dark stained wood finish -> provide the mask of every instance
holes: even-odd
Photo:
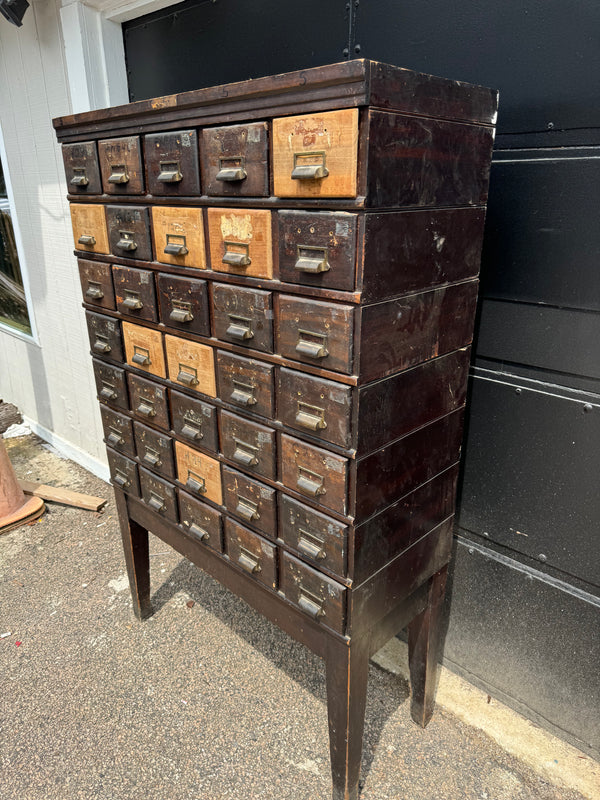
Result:
[[[98,151],[103,191],[110,195],[140,195],[144,193],[144,181],[140,140],[138,136],[131,136],[98,141]]]
[[[179,509],[181,524],[189,535],[206,546],[218,552],[223,552],[222,518],[220,512],[178,488]]]
[[[140,488],[137,464],[132,460],[108,447],[107,454],[111,480],[115,486],[133,496],[140,497]]]
[[[106,206],[106,219],[110,249],[111,253],[117,257],[132,258],[144,261],[152,261],[152,251],[149,216],[148,208],[141,206],[124,206],[111,204]]]
[[[219,350],[217,354],[217,364],[218,390],[220,399],[244,410],[269,418],[274,417],[274,367],[270,364]]]
[[[116,450],[131,458],[135,458],[136,454],[133,433],[132,421],[129,417],[101,404],[100,409],[103,425],[105,442]]]
[[[149,539],[148,530],[129,517],[127,502],[127,497],[121,490],[115,489],[115,500],[121,526],[121,533],[128,576],[132,597],[133,610],[136,617],[140,620],[147,618],[153,613],[150,597],[149,548]]]
[[[141,496],[143,500],[154,512],[175,523],[178,523],[178,509],[175,488],[172,484],[154,474],[140,465],[139,472],[140,486]]]
[[[175,475],[172,442],[171,438],[167,435],[154,430],[135,420],[134,429],[136,451],[140,464],[155,471],[165,477],[173,479]]]
[[[210,336],[210,325],[207,284],[205,280],[184,277],[166,274],[159,274],[157,279],[160,319],[168,327],[205,336]]]
[[[221,451],[225,457],[238,467],[258,476],[263,476],[274,480],[276,476],[276,457],[275,434],[274,430],[263,425],[242,418],[223,410],[220,415],[220,439]]]
[[[155,284],[153,272],[115,265],[113,269],[113,277],[117,310],[124,315],[156,322],[158,318],[156,306]]]
[[[232,564],[242,570],[261,583],[271,589],[276,589],[277,583],[276,547],[263,537],[226,517],[225,522],[225,548]]]
[[[238,345],[269,353],[273,351],[272,292],[242,288],[216,283],[212,287],[213,315],[213,335],[222,340]]]
[[[183,196],[200,194],[200,186],[198,156],[198,138],[195,130],[181,130],[173,132],[157,134],[149,134],[144,137],[144,157],[146,172],[146,185],[149,193],[158,196]]]
[[[168,431],[170,429],[167,399],[167,390],[162,386],[132,373],[128,373],[127,380],[129,389],[130,407],[134,416],[141,420]]]
[[[202,130],[201,147],[202,181],[203,193],[210,196],[234,197],[239,196],[265,196],[269,195],[268,148],[268,126],[264,121],[245,125],[233,125]]]
[[[125,371],[118,367],[93,359],[93,366],[98,398],[101,401],[117,408],[125,410],[129,410],[129,402]]]
[[[63,145],[62,151],[66,178],[69,193],[79,195],[92,195],[101,194],[102,190],[96,145],[94,141]]]
[[[176,435],[188,443],[208,450],[217,453],[218,447],[217,413],[215,407],[197,398],[190,397],[180,392],[169,389],[172,428]]]
[[[279,469],[281,482],[289,488],[312,500],[316,500],[322,506],[343,514],[347,513],[348,460],[322,449],[318,448],[286,435],[281,435],[281,441]]]
[[[119,320],[92,312],[86,310],[86,318],[91,350],[95,355],[115,361],[122,362],[124,358],[123,341],[121,331],[121,325]]]
[[[224,465],[222,469],[223,493],[223,502],[229,512],[244,523],[256,529],[271,539],[275,539],[277,528],[277,515],[276,490]]]
[[[300,608],[303,612],[316,621],[340,633],[344,634],[346,588],[328,577],[306,565],[290,554],[282,551],[280,565],[280,590],[286,598]]]
[[[114,290],[112,281],[111,268],[109,264],[82,259],[78,259],[78,263],[83,299],[84,302],[101,308],[110,309],[114,309],[115,305]]]

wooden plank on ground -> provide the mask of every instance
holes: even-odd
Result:
[[[98,511],[106,504],[107,500],[97,497],[75,492],[67,488],[55,487],[34,482],[19,479],[18,483],[25,494],[33,495],[47,501],[54,502],[77,507],[85,510]]]

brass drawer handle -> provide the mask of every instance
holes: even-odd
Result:
[[[100,398],[107,400],[114,400],[119,396],[114,386],[108,382],[102,381],[102,388],[100,392]]]
[[[300,586],[300,593],[298,603],[301,609],[315,619],[319,619],[326,615],[323,607],[324,601],[317,597]]]
[[[240,546],[240,553],[238,560],[239,565],[246,571],[251,574],[261,572],[260,559],[252,553],[244,548]]]
[[[222,259],[222,263],[228,265],[238,267],[247,267],[251,265],[251,260],[249,254],[249,244],[230,241],[224,241],[225,251]],[[239,248],[236,250],[229,248]]]
[[[255,521],[260,519],[260,515],[258,511],[258,506],[259,504],[238,494],[238,503],[236,507],[236,512],[245,519],[249,521]]]
[[[308,151],[306,152],[294,153],[293,169],[291,175],[291,179],[304,180],[316,180],[324,178],[328,176],[329,172],[325,165],[326,159],[325,151]]]
[[[158,513],[164,513],[166,510],[166,504],[163,498],[159,495],[151,491],[150,494],[150,498],[148,504],[152,509]]]
[[[226,331],[227,335],[236,340],[243,341],[253,338],[254,334],[251,328],[251,319],[237,315],[227,314],[230,321],[229,326]]]
[[[142,366],[148,366],[151,364],[150,353],[148,349],[135,345],[134,346],[134,353],[132,357],[132,363]]]
[[[162,466],[162,462],[159,452],[151,448],[147,447],[144,453],[142,460],[146,463],[153,467],[159,468],[158,467]]]
[[[123,489],[127,488],[131,485],[131,481],[128,476],[119,470],[115,470],[115,473],[113,478],[113,482],[118,486]]]
[[[130,310],[139,310],[143,308],[143,304],[140,298],[139,293],[132,290],[127,290],[127,288],[124,292],[125,296],[121,304],[126,308]]]
[[[179,161],[159,161],[160,171],[157,177],[158,181],[166,183],[175,183],[179,182],[183,179],[183,175],[180,170],[180,166]]]
[[[294,266],[295,270],[311,274],[317,274],[326,272],[330,270],[330,266],[328,260],[328,249],[326,248],[298,245],[297,250],[297,260]]]
[[[234,389],[229,398],[234,402],[246,406],[250,406],[256,404],[257,400],[254,393],[256,387],[251,384],[244,383],[235,379],[231,379]]]
[[[184,519],[183,524],[189,531],[191,533],[202,541],[206,541],[210,538],[210,534],[206,530],[202,528],[194,522],[190,522]]]
[[[324,548],[325,543],[322,539],[307,531],[300,528],[297,547],[300,552],[309,557],[315,560],[322,560],[326,558],[326,552]]]
[[[192,308],[191,303],[188,302],[172,300],[171,303],[172,309],[169,315],[169,320],[173,322],[184,323],[190,322],[194,319],[191,308]]]
[[[102,285],[98,282],[88,281],[88,287],[85,293],[85,296],[93,300],[101,300],[104,296]]]
[[[298,465],[298,475],[296,483],[298,489],[303,493],[315,497],[326,493],[324,486],[324,477],[307,468]]]
[[[192,471],[188,469],[188,476],[186,482],[186,487],[195,492],[201,494],[205,494],[207,491],[205,483],[205,479]]]
[[[86,187],[89,183],[86,173],[86,169],[77,167],[73,169],[73,176],[70,181],[70,184],[79,187]]]
[[[187,255],[189,251],[186,245],[186,237],[183,235],[166,234],[166,245],[163,252],[168,255],[177,256],[182,256]]]
[[[190,419],[184,415],[183,419],[184,423],[180,433],[181,436],[191,441],[197,441],[203,439],[203,433],[201,429],[201,422]]]
[[[125,184],[129,182],[129,176],[126,169],[126,165],[121,164],[117,165],[111,165],[111,173],[108,178],[108,182],[112,184]]]
[[[219,170],[216,176],[217,180],[225,182],[239,182],[243,180],[247,177],[247,173],[245,169],[245,157],[231,157],[225,158],[221,157],[219,160]]]
[[[329,352],[326,346],[328,337],[324,334],[317,333],[301,329],[298,329],[298,341],[296,345],[295,350],[302,355],[312,358],[324,358],[328,356]]]
[[[78,239],[78,243],[87,246],[92,246],[96,244],[96,240],[94,236],[86,234],[82,234]]]
[[[119,447],[125,444],[125,440],[121,434],[117,429],[110,427],[109,430],[110,431],[107,437],[107,443],[114,447]]]
[[[112,349],[107,336],[101,334],[97,334],[92,348],[95,352],[104,354],[109,353]]]
[[[241,441],[234,437],[235,446],[235,450],[233,454],[233,459],[247,467],[255,466],[259,463],[258,456],[259,448]]]
[[[154,401],[145,398],[141,398],[136,409],[136,413],[146,417],[151,418],[156,415],[156,409],[155,411]]]
[[[298,400],[298,411],[295,418],[297,424],[307,429],[315,431],[324,429],[328,426],[325,420],[325,409],[308,404]]]
[[[179,362],[179,371],[177,377],[177,381],[189,387],[194,387],[198,385],[199,381],[197,375],[197,369]]]
[[[132,231],[128,231],[120,230],[119,232],[120,238],[116,245],[120,249],[127,251],[133,251],[137,249],[137,244],[134,239],[135,233]]]

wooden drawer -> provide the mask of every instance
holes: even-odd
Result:
[[[166,378],[165,360],[163,350],[162,334],[157,331],[127,322],[123,322],[123,338],[125,347],[127,364],[162,378]]]
[[[127,493],[140,498],[140,489],[137,464],[120,453],[107,448],[107,455],[111,480],[113,484]]]
[[[105,193],[115,195],[139,195],[144,193],[144,185],[140,139],[136,136],[129,136],[98,141],[98,152],[103,189]]]
[[[200,452],[188,446],[176,441],[175,446],[175,453],[177,472],[177,477],[180,483],[184,485],[190,493],[213,502],[218,505],[222,505],[222,491],[220,466],[219,461]]]
[[[121,324],[119,320],[92,312],[86,311],[86,320],[87,324],[91,350],[96,355],[116,361],[123,362],[124,358],[122,337],[121,332]]]
[[[263,122],[204,129],[202,133],[201,156],[204,193],[210,196],[269,196],[268,157],[268,141],[267,124]]]
[[[277,589],[276,547],[258,534],[251,531],[226,517],[225,522],[225,548],[232,564],[245,571],[262,584],[271,589]]]
[[[205,503],[181,490],[177,490],[179,501],[179,511],[181,524],[190,535],[217,552],[223,552],[222,529],[222,519],[220,513]]]
[[[166,334],[165,338],[169,376],[169,380],[182,386],[212,397],[216,397],[216,384],[214,360],[214,352],[213,347]]]
[[[135,421],[134,426],[135,445],[138,458],[144,466],[153,470],[168,478],[175,478],[172,440],[168,435],[161,433]]]
[[[279,298],[279,317],[277,335],[277,352],[289,358],[339,372],[353,373],[353,346],[354,310],[352,306],[317,301],[282,295]]]
[[[124,315],[128,315],[155,322],[157,321],[156,300],[154,282],[154,274],[150,271],[114,265],[113,270],[113,278],[115,290],[117,310]]]
[[[352,447],[351,427],[352,415],[352,388],[345,385],[307,375],[303,373],[280,367],[277,394],[278,419],[283,423],[302,432],[345,448]]]
[[[280,468],[280,480],[286,486],[318,502],[323,506],[343,514],[347,513],[347,491],[349,463],[347,459],[282,434],[281,439]]]
[[[80,279],[84,303],[92,304],[100,308],[115,309],[115,301],[111,270],[110,265],[100,262],[96,262],[82,259],[78,259],[78,263]]]
[[[111,253],[117,257],[151,261],[152,257],[149,216],[148,208],[139,206],[126,206],[106,205],[106,217],[110,249]]]
[[[148,193],[159,196],[179,196],[200,195],[197,133],[193,130],[185,130],[165,133],[149,134],[144,137],[144,151],[146,171],[146,182]]]
[[[325,576],[306,565],[286,552],[282,552],[280,564],[280,590],[288,600],[301,609],[314,620],[342,634],[344,633],[345,627],[346,588],[332,579]]]
[[[225,411],[221,411],[221,451],[225,457],[242,468],[274,480],[276,479],[275,432],[271,429]]]
[[[222,401],[233,404],[248,411],[270,418],[274,416],[274,396],[273,381],[274,369],[273,365],[240,356],[223,351],[217,351],[217,366],[219,393],[219,397]]]
[[[279,240],[279,276],[281,281],[341,290],[353,291],[355,287],[357,233],[358,215],[342,212],[330,212],[278,211]]]
[[[210,337],[210,326],[207,283],[203,280],[182,277],[165,274],[158,274],[158,287],[159,309],[161,321],[168,327]]]
[[[214,452],[218,452],[218,437],[216,408],[196,398],[192,398],[173,390],[169,390],[171,410],[172,428],[175,434],[192,443]]]
[[[175,487],[166,481],[150,472],[143,467],[139,467],[139,472],[141,495],[144,502],[154,511],[175,523],[178,523],[178,511]]]
[[[302,558],[318,567],[325,567],[341,577],[345,577],[347,568],[347,541],[348,527],[337,521],[300,503],[282,492],[280,492],[278,501],[279,505],[279,538],[288,546],[300,554]]]
[[[210,262],[212,270],[253,277],[272,279],[273,274],[272,242],[271,227],[271,211],[264,210],[208,208],[208,217],[210,248]]]
[[[128,417],[101,404],[100,409],[104,433],[104,437],[107,444],[130,458],[135,458],[135,450],[132,420]]]
[[[96,145],[94,141],[69,144],[62,144],[62,151],[66,178],[69,194],[100,194],[102,190]]]
[[[193,208],[154,206],[152,210],[152,216],[153,236],[155,255],[157,261],[181,267],[188,267],[202,269],[206,269],[206,256],[204,238],[203,215],[201,208]]]
[[[271,292],[244,288],[222,284],[214,284],[212,288],[213,294],[213,325],[214,335],[219,339],[264,352],[273,352],[272,298]]]
[[[129,387],[130,405],[132,413],[138,418],[144,421],[150,421],[154,425],[166,430],[170,429],[167,399],[167,390],[158,384],[136,375],[129,373],[127,379]]]
[[[102,401],[121,409],[128,411],[129,407],[128,394],[124,370],[120,368],[93,359],[93,365],[98,398]]]
[[[246,476],[224,465],[222,469],[224,504],[229,512],[240,519],[245,523],[262,532],[270,538],[275,539],[277,527],[276,510],[276,490]]]
[[[279,118],[273,119],[273,160],[274,194],[280,197],[356,197],[357,191],[358,109],[344,109],[311,115]]]
[[[97,204],[77,204],[71,203],[70,208],[75,249],[91,253],[109,254],[109,247],[104,206]]]

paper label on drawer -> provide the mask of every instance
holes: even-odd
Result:
[[[327,469],[338,473],[342,473],[344,469],[344,464],[339,461],[329,457],[324,458],[324,463]]]
[[[257,126],[252,126],[248,128],[247,135],[247,141],[250,143],[256,143],[260,142],[261,129]]]
[[[191,137],[190,133],[186,132],[185,132],[181,134],[181,142],[182,146],[187,147],[191,147]]]
[[[221,232],[223,239],[232,239],[236,241],[245,240],[251,240],[253,235],[252,220],[251,215],[237,214],[228,215],[221,215],[220,226]]]
[[[347,222],[337,221],[336,224],[336,235],[338,236],[347,237],[349,234],[349,225]]]

